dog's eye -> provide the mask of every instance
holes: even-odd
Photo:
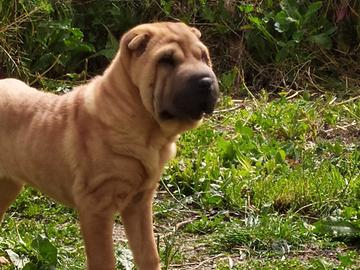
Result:
[[[166,55],[162,56],[159,60],[159,64],[163,65],[174,66],[176,65],[176,62],[173,56],[174,55]]]
[[[209,64],[210,61],[208,56],[206,52],[204,51],[202,51],[201,55],[201,59],[204,63]]]

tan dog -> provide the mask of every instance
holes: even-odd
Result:
[[[218,94],[218,83],[212,70],[207,48],[199,40],[200,32],[181,23],[155,23],[141,25],[131,30],[122,37],[118,54],[102,75],[62,96],[40,92],[15,79],[0,80],[0,219],[26,183],[61,202],[77,209],[86,249],[88,270],[115,270],[112,235],[114,215],[120,213],[137,268],[150,270],[161,269],[152,229],[152,199],[165,163],[175,155],[175,142],[182,131],[198,126],[204,114],[213,112]]]

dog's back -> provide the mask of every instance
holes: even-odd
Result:
[[[62,97],[52,94],[39,91],[16,79],[5,79],[0,81],[0,177],[6,177],[20,183],[28,183],[48,193],[52,194],[51,190],[56,189],[55,193],[59,193],[59,184],[63,183],[67,180],[65,176],[72,177],[66,174],[66,169],[68,166],[65,162],[64,154],[67,119],[70,112],[67,108],[67,97]],[[62,181],[50,181],[60,176],[64,177]],[[67,198],[56,198],[62,201],[67,201]],[[34,182],[43,183],[39,186]],[[56,152],[56,159],[53,158]],[[47,185],[43,181],[48,181]]]

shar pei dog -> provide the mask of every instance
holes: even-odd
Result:
[[[163,22],[139,25],[122,36],[118,53],[103,74],[61,96],[38,91],[15,79],[0,79],[0,219],[26,183],[56,200],[77,210],[87,257],[88,270],[115,270],[112,234],[115,214],[120,213],[128,241],[137,268],[141,270],[160,270],[160,262],[153,231],[152,218],[152,201],[165,163],[175,155],[175,143],[181,133],[199,125],[204,115],[213,112],[218,96],[218,82],[212,69],[208,49],[200,40],[200,31],[182,23]]]

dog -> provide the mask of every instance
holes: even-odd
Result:
[[[125,33],[121,38],[119,51],[102,75],[94,78],[88,83],[74,88],[71,92],[60,96],[39,91],[16,79],[0,79],[0,221],[7,209],[26,184],[35,188],[59,202],[77,210],[87,258],[87,269],[92,270],[115,270],[112,234],[115,215],[119,212],[137,268],[141,270],[160,270],[160,261],[153,233],[152,202],[164,166],[176,153],[175,143],[181,133],[198,126],[202,121],[204,115],[212,113],[217,102],[219,91],[217,79],[213,71],[208,49],[200,40],[200,31],[183,23],[159,22],[140,25]]]

